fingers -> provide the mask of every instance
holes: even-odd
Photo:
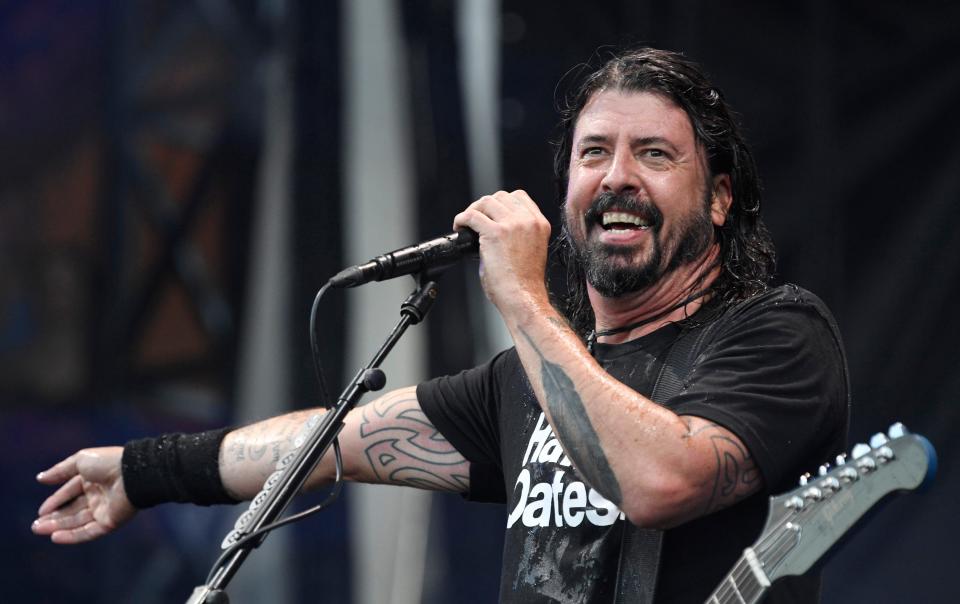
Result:
[[[471,228],[481,234],[487,233],[495,224],[528,223],[531,219],[536,223],[544,225],[550,224],[540,211],[538,206],[526,192],[518,189],[512,192],[499,191],[493,194],[482,197],[474,202],[454,218],[454,229],[465,227]]]
[[[54,543],[63,544],[70,544],[88,541],[104,534],[107,529],[95,521],[93,511],[89,508],[86,495],[75,499],[67,506],[40,517],[32,523],[31,530],[38,535],[48,535]]]
[[[511,198],[532,215],[536,217],[543,217],[539,207],[529,195],[527,192],[521,189],[517,189],[510,193]]]
[[[36,534],[45,535],[51,535],[57,532],[72,530],[82,527],[94,520],[94,515],[88,504],[87,497],[80,497],[75,500],[65,507],[38,518],[31,527],[32,531]]]
[[[49,535],[53,543],[72,544],[91,540],[106,534],[133,516],[136,511],[126,499],[120,476],[123,447],[103,447],[82,450],[38,475],[37,480],[45,484],[54,485],[63,484],[40,505],[38,516],[31,527],[34,534]]]
[[[473,202],[463,211],[454,216],[453,226],[454,230],[466,227],[471,229],[481,235],[490,231],[495,225],[498,215],[502,219],[505,213],[499,202],[488,195]]]
[[[40,535],[49,535],[52,542],[58,544],[75,544],[90,541],[106,534],[109,530],[107,526],[95,520],[91,510],[84,505],[77,513],[56,518],[50,517],[38,519],[32,527],[34,533]]]
[[[37,481],[49,485],[53,485],[62,483],[77,474],[77,455],[76,453],[46,470],[39,473],[36,477]]]
[[[471,206],[456,215],[453,222],[453,229],[457,230],[464,227],[472,229],[479,234],[485,232],[495,223],[489,216],[476,207],[477,202],[474,202]]]
[[[64,485],[57,490],[42,503],[38,511],[38,516],[43,516],[51,513],[69,502],[83,493],[83,481],[81,476],[76,475]]]
[[[55,532],[51,535],[51,541],[57,544],[68,544],[66,545],[81,543],[97,539],[109,531],[102,525],[92,520],[81,527],[68,530],[63,530]]]

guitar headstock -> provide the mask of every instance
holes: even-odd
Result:
[[[898,423],[891,426],[887,433],[874,434],[869,444],[859,444],[852,449],[850,457],[838,456],[835,467],[821,466],[817,476],[803,475],[798,488],[770,499],[770,513],[762,535],[753,548],[766,574],[771,581],[782,576],[803,574],[821,557],[876,503],[892,492],[916,489],[932,481],[937,463],[935,451],[927,439],[919,435],[909,434],[902,424]]]

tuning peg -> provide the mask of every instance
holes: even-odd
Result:
[[[900,422],[896,422],[890,426],[888,430],[888,434],[891,439],[894,439],[902,437],[909,433],[905,425]]]
[[[798,496],[793,496],[784,503],[785,507],[789,509],[798,510],[802,510],[805,504],[804,499]]]
[[[829,464],[823,464],[819,466],[818,471],[818,476],[822,477],[827,475],[830,467]]]
[[[846,466],[838,472],[838,476],[843,482],[848,483],[853,482],[859,479],[859,475],[856,469]]]
[[[859,443],[854,446],[851,452],[853,459],[858,459],[863,456],[870,452],[871,448],[869,445],[863,443]]]
[[[823,479],[819,484],[820,487],[824,492],[827,495],[837,492],[841,487],[841,483],[837,478],[832,476],[828,476]]]
[[[841,454],[836,456],[835,461],[835,465],[838,466],[843,466],[846,462],[846,454]]]
[[[870,446],[873,448],[877,448],[887,443],[889,439],[887,437],[884,433],[879,432],[870,437]]]
[[[805,473],[799,477],[799,485],[802,486],[806,486],[808,483],[811,477],[810,473]]]
[[[878,448],[876,452],[876,457],[877,461],[883,464],[893,460],[895,456],[894,452],[891,447],[885,445]]]

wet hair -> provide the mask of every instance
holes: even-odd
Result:
[[[732,203],[723,226],[714,226],[714,235],[720,246],[719,262],[722,271],[710,287],[712,295],[708,307],[718,308],[761,292],[767,288],[775,270],[775,249],[769,233],[760,216],[761,188],[755,162],[734,113],[719,90],[710,84],[701,68],[678,53],[645,47],[611,52],[608,60],[599,68],[585,75],[560,102],[559,138],[556,142],[554,166],[559,202],[565,203],[574,130],[581,112],[593,95],[604,90],[651,93],[660,95],[684,110],[690,120],[697,143],[705,153],[710,183],[714,175],[727,174],[731,181]],[[594,314],[587,295],[584,268],[577,259],[566,229],[555,243],[567,274],[566,292],[558,303],[574,328],[583,335],[594,327]]]

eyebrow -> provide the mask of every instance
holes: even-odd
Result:
[[[648,136],[631,139],[631,146],[641,146],[658,145],[667,146],[674,150],[677,149],[676,145],[664,137],[658,136]],[[608,135],[594,134],[592,135],[586,135],[577,141],[576,146],[579,148],[586,144],[601,143],[609,143],[611,139]]]
[[[676,145],[666,138],[657,136],[651,136],[649,137],[643,137],[631,140],[631,144],[634,146],[641,146],[658,145],[670,147],[672,149],[677,149]]]
[[[609,142],[610,138],[604,135],[598,135],[588,135],[581,138],[577,141],[577,146],[580,146],[584,144],[599,143],[605,143]]]

